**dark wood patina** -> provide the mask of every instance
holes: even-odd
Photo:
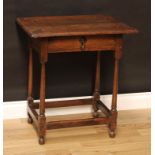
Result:
[[[39,137],[39,144],[45,144],[45,138],[46,130],[59,128],[66,127],[71,127],[89,125],[103,124],[104,123],[108,124],[109,132],[110,137],[115,137],[115,133],[117,124],[117,103],[118,81],[119,60],[121,59],[122,55],[122,50],[123,38],[122,38],[124,34],[130,34],[139,32],[136,29],[118,21],[111,16],[95,15],[81,15],[77,16],[57,16],[35,17],[17,18],[17,22],[27,35],[28,39],[29,51],[29,62],[28,67],[29,71],[28,76],[28,111],[28,123],[34,123]],[[91,99],[83,99],[67,101],[63,101],[49,102],[45,103],[45,71],[49,53],[70,52],[89,52],[93,51],[97,52],[96,65],[96,71],[95,88]],[[112,102],[111,109],[108,109],[104,103],[100,99],[100,52],[106,50],[110,50],[114,51],[115,64],[114,69],[113,93],[112,98]],[[45,109],[48,108],[62,107],[82,105],[87,105],[91,103],[93,111],[92,114],[92,118],[84,119],[72,120],[58,121],[46,122]],[[32,54],[34,48],[39,55],[40,62],[41,66],[40,83],[40,103],[34,103],[33,98],[33,59]],[[104,115],[104,117],[99,115],[99,109]],[[36,111],[37,107],[39,110],[39,115]]]

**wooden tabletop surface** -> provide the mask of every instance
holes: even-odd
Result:
[[[137,29],[136,29],[125,24],[117,20],[110,16],[96,15],[78,15],[74,16],[51,16],[33,17],[29,17],[17,18],[17,22],[28,35],[33,38],[53,37],[60,36],[71,36],[90,35],[97,35],[118,34],[123,34],[138,33]]]

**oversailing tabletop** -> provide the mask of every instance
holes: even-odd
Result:
[[[98,15],[75,15],[73,16],[52,16],[32,17],[27,17],[17,18],[17,22],[28,35],[32,38],[54,37],[63,36],[68,36],[97,35],[118,34],[124,34],[137,33],[136,29],[125,24],[117,20],[110,16]]]

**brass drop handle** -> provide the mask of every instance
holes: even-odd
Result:
[[[79,42],[80,40],[80,49],[83,50],[85,49],[85,44],[87,40],[86,37],[80,37]]]

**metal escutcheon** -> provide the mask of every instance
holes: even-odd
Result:
[[[79,42],[80,40],[80,49],[83,50],[85,49],[85,44],[87,40],[86,37],[80,37]]]

